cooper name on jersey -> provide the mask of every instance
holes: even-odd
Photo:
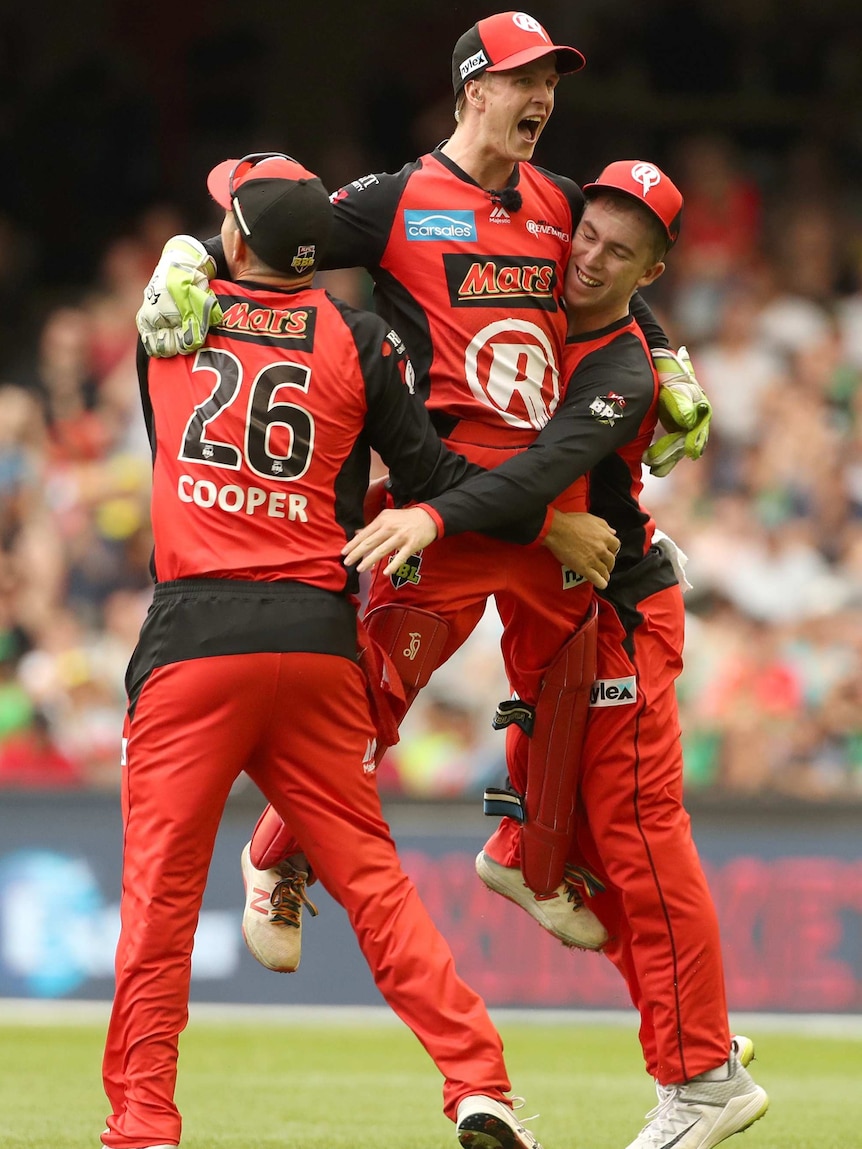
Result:
[[[556,266],[552,261],[513,256],[493,255],[480,258],[464,253],[443,253],[443,259],[450,302],[453,307],[481,307],[494,306],[502,300],[512,309],[539,309],[555,313],[559,309],[554,296],[557,279]]]
[[[259,342],[261,337],[265,337],[267,341],[279,344],[287,342],[304,350],[313,350],[316,321],[316,308],[278,308],[258,306],[248,300],[219,296],[224,315],[217,329],[219,334],[243,340]]]

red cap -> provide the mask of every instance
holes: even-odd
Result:
[[[585,193],[593,189],[609,189],[624,193],[634,198],[649,208],[662,224],[670,245],[675,243],[679,235],[683,205],[682,194],[670,179],[655,164],[639,160],[621,160],[610,164],[604,169],[596,181],[582,186]]]
[[[231,210],[250,249],[272,268],[293,276],[303,275],[318,263],[331,230],[332,208],[327,192],[320,179],[292,158],[280,153],[260,153],[219,163],[210,173],[207,180],[208,190],[215,201],[226,210]]]
[[[456,96],[467,80],[487,71],[495,72],[516,68],[549,54],[556,53],[556,70],[562,74],[572,73],[582,68],[586,62],[585,57],[576,48],[554,44],[545,29],[534,17],[522,12],[503,12],[480,20],[459,39],[453,53],[452,72],[453,86]]]

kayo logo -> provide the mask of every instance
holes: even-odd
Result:
[[[632,675],[622,678],[597,680],[593,683],[590,690],[590,707],[604,707],[634,704],[636,698],[637,690],[636,676]]]

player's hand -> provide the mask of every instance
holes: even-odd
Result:
[[[668,349],[653,349],[652,354],[660,382],[658,405],[659,419],[667,434],[661,437],[646,450],[642,460],[654,475],[661,477],[667,475],[681,458],[699,459],[707,444],[712,413],[711,404],[697,380],[686,348],[682,347],[675,353]]]
[[[221,322],[224,315],[215,295],[209,288],[209,280],[216,272],[215,262],[198,240],[188,235],[177,235],[168,240],[151,279],[144,292],[143,303],[136,316],[138,330],[147,353],[152,357],[170,357],[177,354],[189,354],[201,347],[209,328]]]
[[[433,542],[437,536],[437,527],[431,516],[419,507],[401,509],[388,509],[383,511],[370,523],[359,531],[342,549],[345,564],[351,566],[357,565],[358,571],[363,572],[372,568],[382,559],[391,556],[384,570],[385,575],[391,574],[412,554]]]
[[[599,589],[606,589],[621,543],[612,528],[602,518],[586,513],[567,513],[554,510],[550,529],[542,542],[562,564],[583,577]]]

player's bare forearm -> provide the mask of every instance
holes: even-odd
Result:
[[[599,589],[606,589],[614,565],[620,542],[612,528],[602,518],[586,513],[566,513],[554,511],[550,529],[542,542],[560,562],[582,576]]]
[[[384,570],[385,575],[391,574],[412,554],[433,542],[437,536],[437,527],[431,516],[418,506],[399,510],[391,509],[384,510],[371,522],[355,534],[342,550],[345,564],[356,567],[361,572],[371,569],[380,560],[391,556]]]

